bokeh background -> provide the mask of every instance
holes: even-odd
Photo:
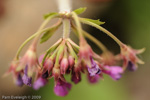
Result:
[[[54,84],[52,79],[46,87],[39,89],[41,90],[35,91],[27,86],[23,86],[22,88],[17,87],[13,82],[11,75],[5,78],[1,77],[7,70],[9,67],[9,65],[21,43],[38,29],[43,20],[43,14],[50,12],[54,12],[58,11],[57,7],[56,0],[0,0],[0,92],[0,96],[4,95],[39,95],[43,98],[40,100],[103,100],[150,100],[150,38],[150,0],[73,0],[73,9],[86,6],[88,8],[86,12],[80,16],[84,17],[96,19],[100,19],[106,22],[103,26],[117,36],[123,42],[130,45],[134,48],[140,49],[141,48],[146,47],[146,51],[140,57],[145,61],[145,65],[140,65],[138,70],[135,72],[127,72],[123,75],[122,79],[118,81],[113,81],[109,76],[105,76],[104,75],[105,79],[96,84],[92,85],[85,79],[87,79],[85,75],[83,75],[82,80],[78,85],[74,85],[70,93],[65,97],[57,97],[53,92],[53,88]],[[82,27],[104,43],[111,51],[115,53],[119,53],[119,48],[112,39],[96,29],[87,26]],[[62,31],[60,28],[59,31],[46,43],[45,43],[38,48],[38,52],[41,52],[45,50],[59,38],[60,38]],[[98,50],[95,45],[89,42],[93,46],[94,50],[98,52]],[[67,76],[68,80],[71,77]],[[25,51],[27,47],[23,50]]]

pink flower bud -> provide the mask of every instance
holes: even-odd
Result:
[[[27,51],[22,59],[21,58],[22,63],[26,65],[26,64],[30,67],[31,67],[37,64],[38,62],[38,61],[35,48],[31,46]]]
[[[74,58],[71,56],[70,55],[68,59],[69,63],[69,66],[72,67],[74,66],[75,62],[74,63]]]
[[[61,74],[65,74],[68,68],[69,63],[68,65],[68,59],[67,58],[63,58],[61,62],[60,68],[61,70]]]
[[[82,59],[86,59],[91,58],[89,57],[93,55],[93,52],[90,46],[86,43],[87,44],[85,44],[82,46],[80,46],[79,53],[79,57]]]
[[[58,80],[60,76],[60,71],[59,67],[54,67],[52,71],[52,74],[55,80]]]
[[[38,59],[39,63],[42,63],[43,57],[44,59],[45,54],[44,54],[40,55],[40,57]]]
[[[46,59],[43,66],[44,67],[44,71],[47,71],[47,69],[49,74],[50,72],[51,71],[53,67],[53,63],[52,59],[48,58],[50,59]]]

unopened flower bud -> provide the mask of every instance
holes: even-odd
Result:
[[[74,60],[75,59],[71,56],[68,57],[69,65],[71,67],[73,67],[75,63]]]
[[[49,59],[46,59],[43,66],[45,71],[49,71],[47,72],[50,73],[53,67],[53,63],[52,59],[48,58]]]
[[[53,75],[55,80],[57,80],[60,76],[60,71],[59,67],[54,67],[52,71],[52,75]]]
[[[65,74],[68,68],[69,63],[68,65],[68,59],[67,58],[63,58],[61,62],[60,68],[61,70],[61,74]]]
[[[27,51],[22,59],[22,61],[23,63],[28,65],[30,67],[36,65],[38,61],[35,48],[31,46]]]

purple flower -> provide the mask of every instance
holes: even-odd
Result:
[[[88,67],[88,71],[90,75],[90,76],[94,76],[100,74],[101,72],[100,68],[99,67],[93,59],[92,57],[91,59],[91,67],[87,66]]]
[[[16,85],[21,86],[23,86],[23,82],[22,78],[20,74],[19,73],[16,81]]]
[[[79,72],[78,77],[75,73],[73,74],[72,75],[71,80],[76,84],[80,82],[81,80],[81,74]]]
[[[45,86],[48,81],[45,79],[41,77],[39,78],[34,82],[33,87],[36,91],[37,90],[42,87]]]
[[[123,73],[123,69],[121,67],[117,66],[103,66],[107,69],[105,70],[104,71],[104,72],[112,77],[112,79],[117,80],[119,80],[120,79],[122,75],[121,74]]]
[[[130,61],[129,60],[127,67],[130,71],[135,71],[137,68],[137,66]]]
[[[93,84],[93,83],[97,83],[99,81],[100,77],[99,75],[92,76],[88,75],[88,78],[89,82]]]
[[[57,82],[57,83],[54,88],[54,91],[57,96],[66,96],[71,88],[72,86],[70,83],[64,82],[59,79]]]
[[[26,66],[24,72],[24,74],[22,78],[24,84],[30,86],[31,88],[32,77],[28,77],[27,73],[28,69],[28,66]]]

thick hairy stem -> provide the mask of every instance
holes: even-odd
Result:
[[[64,39],[69,38],[70,32],[70,20],[66,18],[67,19],[63,19],[63,37]]]
[[[62,13],[66,12],[69,13],[71,12],[71,1],[73,0],[57,0],[58,5],[59,9],[59,12]]]

